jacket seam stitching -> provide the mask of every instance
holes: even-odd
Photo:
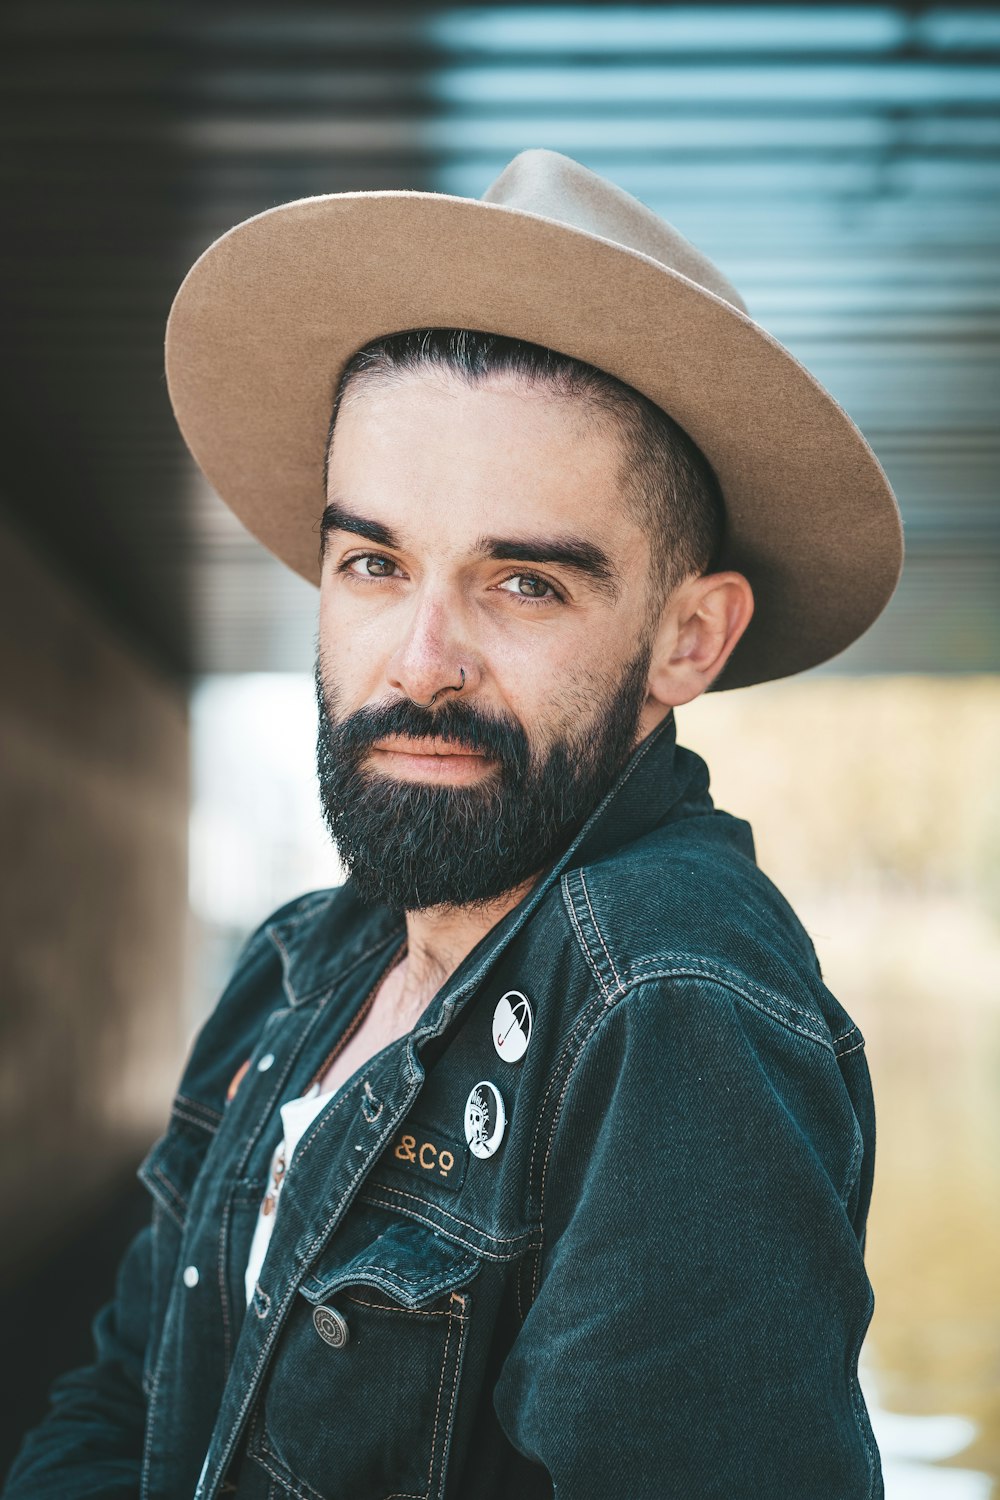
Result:
[[[442,1273],[437,1282],[428,1282],[426,1276],[407,1276],[402,1272],[366,1261],[360,1266],[356,1267],[356,1273],[359,1277],[365,1272],[380,1272],[389,1279],[411,1286],[423,1286],[428,1288],[438,1286],[442,1289],[447,1289],[447,1283],[453,1275],[464,1274],[464,1268],[457,1267],[447,1272]],[[313,1283],[319,1282],[322,1287],[329,1284],[320,1278],[311,1278]],[[349,1269],[352,1263],[349,1262],[343,1269]],[[359,1281],[358,1284],[365,1284]]]
[[[530,1192],[535,1173],[535,1161],[542,1137],[543,1124],[551,1095],[558,1086],[561,1067],[572,1068],[575,1056],[574,1049],[578,1035],[581,1031],[586,1032],[591,1014],[595,1007],[599,1008],[610,1003],[611,997],[605,986],[601,983],[601,990],[580,1013],[567,1038],[559,1059],[551,1074],[538,1110],[538,1124],[532,1146],[528,1167],[528,1187]],[[543,1215],[540,1197],[539,1202],[539,1228],[542,1232]]]
[[[264,1436],[261,1431],[251,1451],[253,1457],[266,1471],[274,1481],[301,1500],[324,1500],[323,1496],[298,1476],[293,1475],[283,1463],[281,1472],[269,1462],[273,1456],[270,1450],[264,1446]]]
[[[604,997],[610,997],[606,982],[592,954],[583,932],[576,909],[575,901],[570,889],[569,875],[564,875],[561,881],[565,905],[580,947],[587,963]]]
[[[787,1010],[803,1017],[815,1025],[818,1019],[816,1013],[795,1005],[779,993],[767,986],[746,976],[742,972],[708,958],[698,957],[693,959],[691,955],[677,952],[665,952],[641,961],[630,970],[628,988],[645,977],[662,977],[664,971],[657,967],[650,973],[646,966],[677,962],[686,967],[693,962],[702,970],[715,972],[742,989],[751,990],[766,996]]]
[[[228,1288],[226,1282],[226,1263],[228,1244],[228,1233],[230,1213],[230,1204],[227,1199],[223,1209],[218,1242],[218,1252],[216,1262],[223,1330],[224,1367],[228,1375],[231,1358],[232,1348]]]
[[[214,1125],[218,1125],[223,1118],[223,1113],[204,1103],[178,1092],[175,1096],[174,1107],[176,1111],[179,1105],[196,1114],[207,1116],[209,1121]]]
[[[409,1199],[442,1214],[453,1222],[498,1244],[515,1244],[530,1237],[531,1230],[521,1231],[512,1236],[497,1236],[481,1229],[476,1225],[450,1212],[432,1201],[415,1194],[389,1184],[379,1183],[378,1189],[385,1192],[390,1192]]]
[[[616,999],[609,997],[598,1011],[580,1044],[565,1077],[555,1108],[541,1171],[539,1186],[539,1204],[542,1229],[542,1242],[544,1242],[544,1199],[548,1167],[566,1094],[575,1072],[584,1055],[587,1043],[605,1017],[618,1003],[620,996]],[[540,1245],[533,1270],[532,1301],[537,1297],[540,1280],[542,1256]]]
[[[851,1402],[857,1429],[861,1437],[867,1459],[868,1475],[868,1500],[874,1500],[877,1468],[875,1457],[869,1438],[870,1419],[866,1419],[867,1411],[861,1392],[857,1374],[857,1363],[864,1334],[864,1329],[854,1348],[849,1368]],[[867,1325],[871,1320],[874,1304],[871,1289],[869,1289]]]
[[[593,927],[601,944],[616,983],[616,988],[619,993],[623,991],[623,983],[612,958],[607,944],[599,926],[591,901],[583,869],[579,873],[580,886],[585,899]]]
[[[624,994],[652,979],[663,978],[698,977],[706,979],[728,989],[751,1006],[771,1016],[786,1028],[815,1042],[829,1052],[834,1053],[829,1036],[798,1023],[785,1014],[766,1005],[755,993],[740,986],[728,971],[714,972],[710,969],[690,965],[685,967],[672,967],[667,969],[648,971],[633,977]]]
[[[168,1195],[169,1201],[161,1200],[165,1208],[171,1215],[181,1230],[186,1228],[188,1204],[171,1181],[163,1172],[157,1164],[150,1169],[150,1175],[160,1182]]]
[[[420,1214],[414,1208],[404,1207],[382,1198],[372,1191],[359,1195],[360,1200],[382,1208],[404,1212],[439,1233],[449,1237],[475,1255],[500,1264],[505,1264],[515,1260],[533,1248],[531,1241],[521,1249],[504,1252],[492,1251],[481,1246],[472,1244],[458,1236],[456,1231],[448,1229],[425,1215]],[[484,1238],[492,1238],[484,1233]]]

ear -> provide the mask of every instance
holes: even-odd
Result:
[[[748,580],[739,572],[731,571],[694,576],[682,582],[666,600],[653,645],[649,675],[649,695],[663,706],[673,707],[692,701],[705,691],[722,669],[751,620],[754,609],[754,597]]]

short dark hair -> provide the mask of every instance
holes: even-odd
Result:
[[[378,337],[355,352],[342,371],[335,396],[325,450],[323,476],[325,495],[330,453],[337,416],[348,388],[359,381],[387,379],[428,366],[443,368],[464,378],[470,385],[504,374],[551,389],[561,396],[582,398],[611,421],[622,442],[622,460],[617,477],[627,506],[650,537],[653,590],[657,609],[682,578],[711,571],[721,550],[725,511],[720,484],[708,459],[681,426],[660,407],[626,383],[588,363],[531,342],[499,334],[463,328],[418,328]]]

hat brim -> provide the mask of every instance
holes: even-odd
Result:
[[[210,245],[188,272],[174,300],[166,331],[166,381],[179,428],[205,476],[250,532],[292,570],[318,586],[323,457],[334,393],[343,365],[358,348],[379,335],[417,327],[463,326],[523,338],[591,363],[632,386],[669,413],[705,453],[720,480],[727,511],[726,549],[719,566],[744,572],[755,593],[755,614],[715,687],[734,688],[799,672],[835,656],[865,631],[889,601],[900,574],[904,549],[899,511],[885,473],[856,424],[805,367],[755,321],[719,297],[649,256],[538,214],[459,196],[401,190],[331,194],[281,205],[239,224]]]

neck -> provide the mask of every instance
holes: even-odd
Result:
[[[396,1000],[399,1010],[417,1016],[486,933],[523,899],[540,877],[536,874],[487,905],[439,907],[406,913],[407,943],[406,955],[395,971],[397,985]]]

